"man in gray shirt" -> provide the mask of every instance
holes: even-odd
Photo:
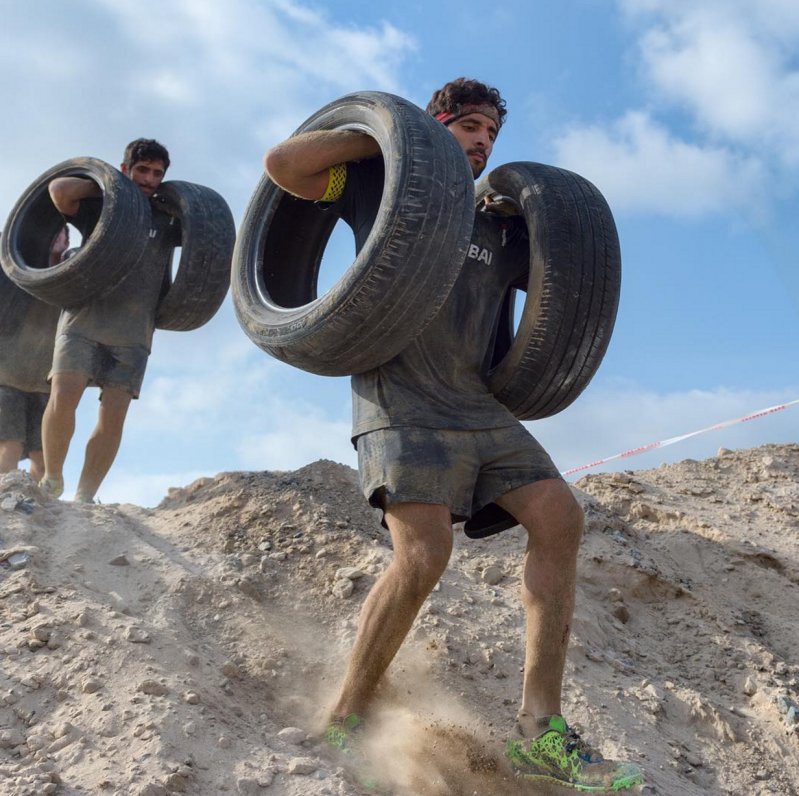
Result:
[[[50,375],[52,388],[43,423],[45,473],[41,484],[55,497],[63,492],[63,467],[74,430],[76,409],[87,386],[93,385],[101,387],[101,399],[97,424],[87,444],[84,462],[75,497],[79,502],[91,502],[116,457],[130,400],[138,397],[151,347],[157,309],[174,246],[180,244],[179,223],[151,202],[152,220],[145,252],[128,275],[111,291],[79,307],[63,309],[59,318],[53,363]],[[48,188],[54,204],[67,220],[83,232],[97,216],[101,195],[100,187],[93,180],[77,177],[53,179]],[[167,149],[153,139],[135,139],[125,150],[121,171],[134,182],[148,199],[154,197],[170,163]]]
[[[350,749],[380,680],[407,635],[418,612],[447,566],[453,545],[452,522],[468,519],[490,504],[497,504],[526,528],[528,539],[522,574],[522,597],[527,623],[523,692],[517,723],[519,737],[508,740],[507,755],[515,770],[531,780],[548,780],[587,790],[628,788],[643,781],[638,766],[605,759],[578,736],[561,715],[561,690],[574,607],[577,555],[583,527],[582,511],[547,453],[488,389],[486,378],[502,305],[510,287],[527,283],[526,228],[521,220],[477,211],[470,249],[457,281],[437,316],[405,350],[384,365],[353,377],[353,439],[357,446],[361,487],[370,504],[381,509],[393,542],[394,558],[366,598],[348,667],[332,712],[326,739],[339,748]],[[265,168],[274,182],[297,197],[324,202],[354,229],[359,250],[365,243],[380,204],[384,170],[377,142],[366,133],[352,130],[325,130],[296,135],[266,153]],[[475,178],[484,170],[507,111],[498,91],[477,81],[458,78],[434,93],[426,110],[452,133],[464,150]]]
[[[41,434],[42,417],[50,390],[47,376],[52,363],[55,335],[59,312],[58,308],[25,294],[18,297],[26,306],[19,325],[0,336],[0,474],[16,469],[22,459],[30,458],[30,476],[38,482],[44,474]],[[69,245],[69,231],[66,225],[57,233],[50,250],[50,266],[58,264]]]

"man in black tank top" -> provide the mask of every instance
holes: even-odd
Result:
[[[393,542],[394,558],[366,598],[348,668],[333,709],[326,739],[339,748],[351,748],[379,681],[407,635],[418,612],[448,565],[453,543],[453,522],[467,520],[488,507],[512,516],[529,534],[522,575],[522,597],[527,625],[524,682],[516,736],[508,741],[506,753],[513,767],[525,778],[553,780],[584,788],[617,790],[642,782],[640,770],[633,765],[605,759],[578,737],[561,716],[561,691],[574,605],[577,555],[583,527],[583,512],[546,452],[489,390],[486,379],[502,304],[510,287],[527,283],[527,232],[521,220],[477,212],[472,240],[460,275],[438,315],[406,349],[384,365],[353,377],[353,440],[358,451],[361,486],[370,504],[380,508]],[[358,250],[364,243],[374,221],[382,186],[380,147],[368,134],[348,129],[302,133],[269,150],[265,158],[266,172],[275,183],[299,198],[324,202],[353,228]],[[484,170],[505,116],[505,103],[497,90],[477,81],[458,78],[434,93],[426,110],[446,127],[463,147],[475,178]]]

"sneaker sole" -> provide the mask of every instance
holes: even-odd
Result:
[[[603,793],[616,792],[629,789],[636,786],[644,784],[644,779],[642,775],[633,775],[619,779],[610,786],[600,786],[580,784],[568,781],[546,774],[520,774],[525,780],[553,783],[564,787],[568,787],[578,791],[585,792]]]

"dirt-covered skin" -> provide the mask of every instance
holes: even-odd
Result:
[[[20,472],[0,479],[0,793],[135,796],[246,794],[358,794],[363,791],[348,759],[338,758],[314,737],[341,674],[361,601],[391,554],[386,533],[358,491],[353,470],[322,460],[294,472],[225,473],[173,490],[154,511],[129,505],[87,506],[49,500]],[[666,795],[799,794],[798,678],[799,604],[799,445],[784,445],[730,452],[642,472],[590,475],[577,482],[576,492],[587,512],[587,528],[581,552],[577,608],[566,676],[565,714],[608,756],[636,760],[645,770],[648,784],[635,792]],[[511,731],[521,684],[523,614],[517,599],[522,531],[514,529],[482,542],[469,541],[458,531],[450,568],[428,602],[391,670],[362,745],[388,794],[456,796],[574,792],[515,781],[502,756],[502,743]]]

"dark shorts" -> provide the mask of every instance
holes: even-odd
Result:
[[[455,522],[467,520],[510,490],[546,479],[561,479],[560,473],[545,450],[525,428],[520,424],[496,429],[466,431],[402,427],[373,431],[358,437],[357,444],[361,489],[373,507],[382,508],[389,504],[412,502],[447,505]]]
[[[49,378],[58,373],[79,373],[89,377],[89,385],[116,388],[126,391],[134,398],[138,398],[145,373],[149,352],[145,346],[111,346],[95,342],[74,334],[62,334],[56,338],[52,367]]]
[[[24,392],[8,386],[0,386],[0,440],[22,441],[23,447],[22,458],[27,458],[30,452],[42,451],[41,429],[42,417],[49,397],[47,393],[31,392]]]

